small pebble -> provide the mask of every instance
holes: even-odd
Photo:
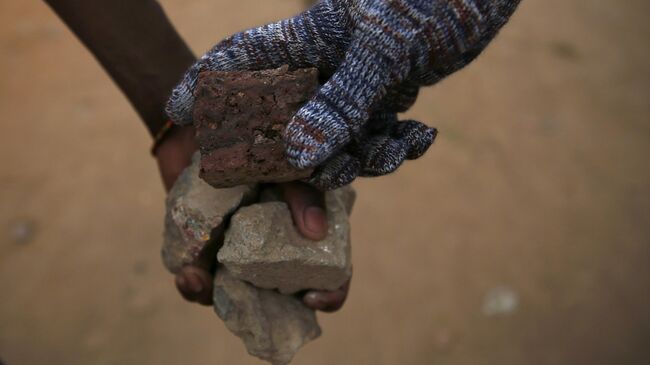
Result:
[[[490,289],[484,297],[482,308],[482,313],[488,317],[500,315],[509,315],[517,309],[519,302],[518,294],[510,288],[504,286],[501,286]]]
[[[32,241],[34,237],[36,226],[33,221],[25,220],[21,220],[13,223],[10,229],[11,230],[10,234],[13,241],[18,244],[26,244]]]

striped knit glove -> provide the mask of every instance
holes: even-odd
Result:
[[[192,123],[193,92],[198,74],[205,70],[258,70],[276,68],[286,64],[293,68],[316,67],[326,80],[316,95],[297,112],[285,131],[286,152],[290,163],[299,168],[318,167],[310,181],[325,190],[348,184],[358,176],[380,176],[396,170],[404,160],[420,157],[433,142],[436,131],[416,121],[398,122],[395,114],[407,110],[414,102],[420,87],[433,84],[466,65],[479,55],[513,13],[520,0],[321,0],[314,7],[295,17],[236,34],[218,44],[191,67],[180,84],[174,89],[166,110],[171,119],[180,124]]]

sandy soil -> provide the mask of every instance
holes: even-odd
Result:
[[[426,157],[408,164],[392,177],[356,182],[360,194],[353,218],[355,276],[349,301],[341,313],[320,316],[325,335],[298,354],[294,364],[648,364],[650,360],[650,49],[648,45],[650,3],[644,0],[524,0],[519,12],[490,49],[474,65],[425,92],[409,116],[439,127],[441,135]],[[149,138],[131,108],[91,57],[41,2],[4,0],[0,2],[0,162],[0,357],[5,364],[257,364],[209,309],[186,304],[176,293],[159,259],[164,193],[153,161],[148,154]],[[231,32],[298,12],[302,0],[164,0],[165,8],[198,54]]]

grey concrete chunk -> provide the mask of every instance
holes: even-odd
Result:
[[[305,289],[334,290],[338,288],[351,276],[350,251],[350,230],[348,217],[354,198],[354,191],[349,187],[325,193],[329,228],[328,236],[323,241],[312,241],[303,237],[297,230],[293,223],[290,211],[285,203],[272,201],[253,205],[239,209],[233,217],[225,236],[225,243],[218,253],[218,260],[236,277],[251,283],[259,288],[277,289],[282,293],[290,294]]]
[[[293,296],[282,295],[276,291],[257,288],[232,276],[226,268],[221,268],[217,273],[215,280],[214,293],[214,307],[217,314],[225,323],[228,329],[242,339],[249,353],[275,365],[289,364],[297,351],[306,343],[320,336],[321,331],[316,319],[315,312],[304,305],[301,300]]]
[[[215,246],[210,244],[215,236],[224,232],[224,220],[234,212],[241,204],[254,198],[256,194],[255,187],[244,185],[231,188],[216,189],[199,178],[200,158],[198,151],[193,157],[193,163],[182,173],[169,193],[166,204],[165,230],[162,254],[165,265],[172,272],[176,272],[185,265],[192,264],[196,262],[201,255],[215,255]]]

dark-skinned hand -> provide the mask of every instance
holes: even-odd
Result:
[[[326,237],[328,226],[325,210],[324,196],[322,192],[306,184],[299,182],[279,184],[283,194],[284,198],[291,211],[294,223],[301,234],[305,237],[312,240],[320,240]],[[194,139],[194,131],[192,127],[176,127],[156,149],[155,154],[165,189],[169,191],[177,178],[187,166],[191,165],[191,157],[197,149],[197,145]],[[199,262],[192,266],[186,266],[175,276],[175,283],[181,295],[188,301],[206,305],[212,305],[213,279],[212,262]],[[340,309],[346,299],[349,288],[349,281],[336,291],[307,291],[302,298],[303,302],[310,308],[327,312],[332,312]],[[212,256],[206,260],[214,260]]]

